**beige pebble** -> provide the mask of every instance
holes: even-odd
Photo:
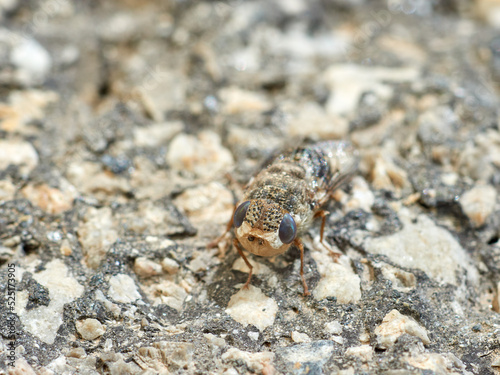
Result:
[[[130,183],[128,179],[122,176],[111,173],[103,168],[103,166],[98,163],[89,161],[76,161],[71,163],[67,166],[66,173],[69,182],[74,186],[78,187],[78,191],[98,198],[99,199],[116,199],[117,195],[130,193],[131,189]]]
[[[474,9],[477,14],[485,21],[491,26],[497,29],[500,29],[500,4],[495,0],[479,0],[474,2]]]
[[[125,274],[119,274],[111,277],[109,282],[110,286],[108,293],[109,297],[113,299],[114,301],[122,303],[130,303],[142,298],[133,279],[129,276]]]
[[[216,182],[210,182],[209,184],[197,186],[193,188],[187,189],[174,200],[175,205],[185,213],[193,224],[201,224],[209,222],[211,223],[226,224],[233,212],[234,205],[233,200],[233,196],[230,190],[229,190],[221,184]]]
[[[206,340],[211,344],[218,347],[222,348],[226,346],[227,345],[225,340],[222,338],[213,334],[209,333],[203,335]]]
[[[494,359],[491,364],[492,367],[500,367],[500,357],[498,357]]]
[[[161,265],[155,262],[144,257],[140,257],[135,259],[134,266],[134,272],[139,276],[147,278],[150,277],[162,274],[163,270]]]
[[[34,370],[24,358],[19,358],[15,360],[15,365],[14,367],[9,369],[8,374],[11,375],[36,375],[36,373]]]
[[[171,167],[180,172],[186,172],[191,173],[200,178],[211,178],[229,170],[234,163],[233,157],[229,150],[222,145],[219,135],[211,131],[203,131],[197,136],[182,133],[177,135],[171,142],[166,156],[166,160]]]
[[[78,228],[78,236],[81,243],[86,262],[88,266],[94,269],[98,267],[101,261],[105,256],[110,246],[115,242],[118,237],[118,233],[115,228],[112,210],[108,207],[104,207],[100,209],[90,208],[86,214],[83,221]]]
[[[36,337],[47,344],[52,345],[56,339],[59,328],[64,322],[64,308],[66,304],[70,303],[81,296],[84,292],[84,288],[73,276],[63,260],[57,258],[45,264],[44,270],[33,273],[33,278],[40,284],[48,289],[50,298],[50,302],[48,306],[41,306],[33,309],[25,310],[28,294],[26,291],[21,291],[16,297],[16,313],[23,325],[25,331]],[[26,298],[26,302],[21,302],[22,298]]]
[[[348,262],[341,259],[337,264],[328,253],[312,252],[313,257],[316,262],[321,278],[316,288],[314,289],[313,294],[316,300],[321,300],[328,297],[335,297],[340,304],[349,303],[355,303],[361,299],[360,279],[359,276],[355,274]]]
[[[396,310],[392,310],[384,317],[382,322],[374,331],[377,337],[378,348],[386,349],[392,346],[402,334],[408,334],[420,338],[425,345],[431,344],[426,329],[417,323],[413,318],[403,315]]]
[[[15,191],[16,193],[16,188],[13,183],[7,180],[0,180],[0,202],[9,200],[14,199]]]
[[[291,120],[289,126],[289,132],[291,136],[305,137],[306,136],[321,139],[338,139],[345,136],[349,127],[348,121],[339,116],[327,114],[323,108],[318,104],[314,102],[310,102],[298,109],[296,114]],[[307,127],[303,125],[307,123]]]
[[[257,352],[255,353],[242,351],[236,348],[229,348],[221,357],[221,359],[226,362],[242,362],[246,364],[251,371],[256,373],[263,374],[265,373],[270,374],[274,374],[276,370],[272,364],[275,354],[270,352]]]
[[[371,212],[371,208],[375,201],[375,197],[368,184],[361,176],[357,176],[353,178],[352,183],[353,188],[352,189],[351,199],[346,203],[346,209],[349,211],[353,210],[362,209],[367,212]]]
[[[235,87],[227,87],[220,90],[219,94],[223,104],[222,110],[226,113],[231,114],[246,112],[261,112],[269,110],[272,106],[272,102],[268,101],[264,96],[257,92],[248,91]]]
[[[156,299],[157,303],[165,304],[179,311],[181,311],[183,307],[183,303],[188,296],[188,294],[183,286],[177,284],[169,280],[164,280],[152,286],[151,290]]]
[[[335,335],[339,335],[341,334],[343,329],[342,328],[341,324],[337,321],[333,321],[325,324],[324,328],[326,332]]]
[[[359,336],[359,341],[363,344],[368,344],[370,341],[370,336],[369,332],[363,331],[365,332],[361,332]]]
[[[475,227],[479,227],[483,225],[488,217],[494,210],[497,196],[495,188],[490,185],[477,185],[462,195],[459,201],[464,212]]]
[[[225,311],[236,321],[246,326],[251,324],[258,328],[261,331],[273,324],[278,310],[278,305],[273,299],[266,296],[259,288],[249,285],[248,289],[242,289],[232,296]]]
[[[86,357],[86,352],[84,348],[80,347],[75,347],[77,348],[72,348],[67,354],[66,356],[68,357],[75,358],[82,358]]]
[[[416,287],[416,278],[414,274],[389,265],[385,265],[381,267],[382,273],[384,277],[392,282],[392,287],[398,291],[407,292]]]
[[[90,319],[80,320],[76,321],[75,325],[77,330],[84,340],[93,340],[101,336],[105,333],[105,327],[99,321],[95,319],[89,318]]]
[[[410,365],[416,368],[424,370],[428,370],[428,372],[438,374],[449,374],[458,373],[454,371],[452,373],[449,369],[456,368],[461,368],[465,370],[465,366],[461,360],[452,353],[445,353],[411,352],[404,355],[404,360]],[[467,371],[463,371],[462,374],[471,374]]]
[[[76,195],[71,192],[62,192],[61,190],[51,187],[46,184],[42,184],[36,186],[28,185],[21,190],[21,194],[26,198],[46,212],[53,214],[61,213],[72,208],[73,201]]]
[[[391,235],[374,238],[367,237],[364,243],[366,251],[372,254],[383,254],[402,267],[421,269],[430,277],[439,281],[457,285],[457,272],[463,272],[463,268],[467,270],[467,277],[470,282],[477,283],[479,277],[478,272],[467,253],[456,239],[450,232],[434,223],[428,216],[420,215],[416,217],[406,208],[401,208],[398,215],[403,224],[403,229]]]
[[[187,78],[182,70],[170,67],[166,62],[155,67],[155,70],[161,71],[160,79],[153,79],[154,84],[149,84],[148,69],[144,69],[145,79],[139,81],[132,89],[132,94],[137,95],[140,100],[142,105],[146,111],[155,121],[160,122],[165,121],[165,114],[172,110],[183,107],[187,103],[186,94],[186,86]]]
[[[119,306],[114,303],[113,303],[107,299],[102,291],[98,289],[95,293],[95,296],[96,300],[103,302],[104,306],[112,313],[115,318],[119,318],[120,317],[121,309]]]
[[[373,168],[371,172],[371,176],[372,184],[375,189],[386,189],[390,190],[399,189],[410,185],[406,171],[398,167],[393,161],[378,155],[374,161]]]
[[[161,262],[162,269],[169,274],[173,275],[173,274],[177,273],[180,267],[178,263],[174,260],[170,258],[164,258]]]
[[[159,147],[165,144],[177,134],[181,132],[183,128],[182,122],[178,121],[173,121],[167,122],[158,123],[145,127],[138,127],[134,128],[134,136],[137,146],[142,147]]]
[[[38,165],[39,159],[38,155],[34,147],[29,143],[24,141],[20,141],[12,139],[0,140],[0,170],[7,168],[10,164],[20,166],[22,174],[27,174],[33,170]]]
[[[311,342],[311,339],[307,334],[296,331],[292,331],[291,336],[292,340],[297,343],[306,343]]]
[[[60,247],[60,253],[65,256],[70,256],[72,253],[71,245],[67,239],[63,239],[63,240]]]
[[[341,115],[351,113],[355,110],[359,103],[360,98],[363,93],[369,90],[381,98],[389,98],[393,93],[393,88],[387,82],[410,82],[416,80],[419,75],[419,70],[415,68],[392,68],[369,66],[363,66],[351,64],[339,64],[331,65],[323,74],[322,79],[328,86],[332,94],[325,105],[328,113]]]
[[[351,347],[346,350],[345,355],[347,357],[355,357],[359,359],[363,362],[368,362],[372,360],[373,356],[373,348],[369,345],[362,345],[355,347]]]
[[[4,130],[10,133],[23,134],[34,134],[33,125],[34,120],[41,120],[45,118],[46,114],[45,108],[50,104],[58,101],[59,97],[55,92],[49,91],[22,89],[24,90],[12,90],[7,98],[8,104],[0,103],[0,129]]]
[[[271,150],[274,149],[279,149],[283,147],[283,141],[282,137],[277,136],[268,128],[261,129],[247,128],[235,125],[230,127],[228,130],[227,142],[235,147],[239,148],[260,149],[264,143],[267,149]],[[251,160],[246,160],[244,164],[254,165]]]
[[[259,337],[259,332],[258,332],[251,331],[247,333],[248,337],[254,341],[257,341]]]
[[[156,341],[151,344],[151,346],[139,347],[134,360],[144,371],[126,372],[128,374],[138,373],[145,374],[170,374],[174,372],[180,372],[188,374],[196,373],[195,368],[195,362],[193,358],[195,347],[193,343],[178,342]],[[125,372],[116,372],[116,374],[121,374]],[[178,369],[177,371],[172,369]]]

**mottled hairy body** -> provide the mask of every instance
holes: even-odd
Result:
[[[264,169],[252,179],[245,190],[242,201],[236,206],[235,212],[228,226],[228,231],[234,222],[236,236],[234,244],[250,269],[249,277],[245,286],[250,282],[252,268],[238,245],[240,244],[248,251],[259,256],[273,256],[284,252],[293,244],[301,250],[301,275],[303,280],[305,294],[309,294],[303,275],[303,247],[300,237],[309,227],[315,216],[322,216],[321,240],[323,238],[324,216],[321,206],[326,202],[337,187],[352,176],[357,167],[357,154],[351,145],[345,142],[325,141],[285,152],[277,157]]]

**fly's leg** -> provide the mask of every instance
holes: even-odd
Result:
[[[323,245],[324,234],[324,230],[326,222],[326,217],[329,213],[328,211],[324,210],[320,210],[315,213],[314,218],[319,217],[323,218],[322,219],[322,221],[320,231],[320,241]]]
[[[217,238],[208,244],[207,247],[208,248],[210,249],[218,246],[219,242],[224,238],[231,229],[233,225],[233,221],[234,213],[235,212],[237,207],[235,207],[232,214],[230,219],[228,223],[227,224],[226,229],[223,234],[222,234]]]
[[[233,225],[233,222],[234,214],[237,208],[236,204],[233,210],[233,211],[233,212],[229,221],[227,224],[226,229],[219,237],[209,243],[206,247],[210,249],[218,246],[219,242],[224,238],[231,229]],[[235,195],[237,195],[242,196],[241,190],[241,186],[233,177],[230,173],[226,173],[225,176],[226,178],[229,182],[231,186],[231,191],[232,189],[233,193],[236,191],[239,193]]]
[[[301,262],[300,271],[300,275],[302,280],[304,291],[304,296],[306,296],[310,295],[304,275],[304,270],[303,272],[304,264],[304,259],[303,261],[304,255],[304,248],[302,242],[298,237],[294,241],[294,245],[298,247],[300,251],[300,258]]]
[[[234,246],[237,250],[239,254],[243,259],[246,264],[249,268],[249,273],[248,278],[246,282],[243,287],[243,289],[248,289],[248,286],[250,283],[252,275],[253,267],[247,259],[240,247],[237,239],[233,239],[233,244]]]
[[[328,250],[332,256],[336,263],[341,254],[336,252],[332,250],[330,245],[324,242],[324,230],[326,222],[326,217],[329,213],[328,211],[324,210],[320,210],[315,213],[314,217],[321,217],[322,221],[320,231],[320,242],[324,247],[328,249]]]

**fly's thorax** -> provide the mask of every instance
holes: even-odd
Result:
[[[263,206],[267,202],[271,202],[276,203],[279,208],[285,212],[293,214],[301,214],[310,203],[310,199],[314,193],[309,190],[308,181],[304,179],[305,175],[305,171],[303,167],[288,159],[284,159],[274,163],[257,175],[249,186],[244,197],[249,200],[262,202]],[[279,213],[278,209],[275,213]]]

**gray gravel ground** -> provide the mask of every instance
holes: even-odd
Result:
[[[0,0],[0,271],[1,313],[0,372],[11,374],[388,374],[494,374],[500,372],[500,142],[498,86],[500,79],[500,3],[496,1],[353,0],[189,1]],[[328,248],[343,253],[337,260],[319,240],[319,221],[304,235],[306,278],[313,295],[304,298],[299,272],[299,252],[296,248],[274,258],[249,257],[256,272],[249,290],[240,290],[248,271],[227,237],[213,250],[206,246],[222,233],[246,182],[267,158],[286,146],[327,139],[348,139],[360,152],[359,173],[327,203],[328,216],[325,234]]]

